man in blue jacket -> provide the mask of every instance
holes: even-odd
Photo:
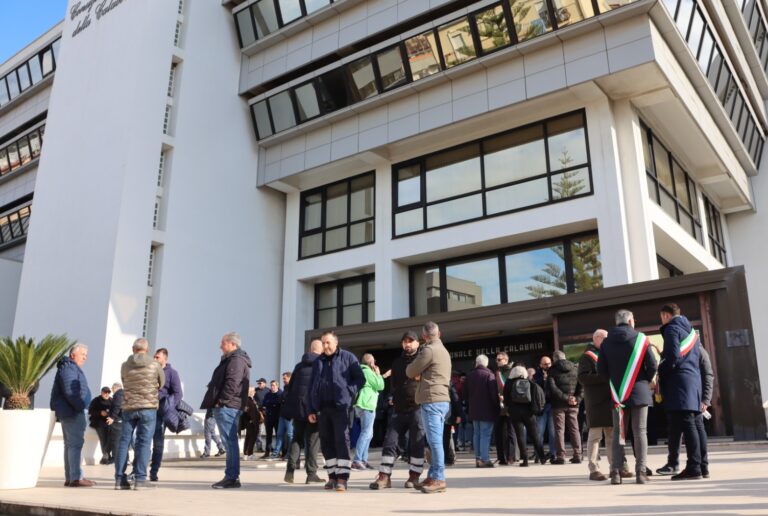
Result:
[[[86,426],[85,410],[88,405],[91,395],[82,367],[87,359],[87,346],[78,342],[71,348],[69,355],[61,358],[57,365],[57,370],[51,394],[50,407],[55,413],[61,424],[64,442],[65,486],[72,487],[91,487],[96,483],[82,477],[81,462],[81,456]]]
[[[659,370],[659,378],[663,401],[669,424],[669,442],[679,442],[681,433],[685,436],[685,443],[687,455],[687,463],[684,470],[672,476],[672,480],[702,479],[701,454],[699,435],[696,426],[696,418],[701,411],[702,393],[702,383],[699,365],[701,352],[697,334],[686,317],[682,316],[678,305],[671,303],[663,306],[660,311],[660,317],[662,324],[661,331],[664,341]]]
[[[165,377],[165,383],[158,393],[159,403],[159,407],[164,407],[168,410],[175,410],[182,398],[183,394],[180,378],[178,373],[171,365],[168,361],[168,350],[165,348],[160,348],[155,352],[154,360],[159,363],[163,370]],[[164,416],[159,408],[156,421],[155,431],[153,437],[151,461],[150,474],[150,481],[154,482],[158,481],[158,472],[162,461],[164,446],[164,436],[166,428],[164,420]]]
[[[351,353],[338,347],[338,338],[334,332],[328,331],[321,336],[323,354],[314,362],[309,397],[309,408],[308,423],[318,422],[322,453],[325,459],[325,468],[330,476],[325,486],[326,490],[346,491],[351,464],[348,442],[350,408],[354,404],[358,390],[365,384],[365,378],[357,358]]]

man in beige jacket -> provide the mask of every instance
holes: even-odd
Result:
[[[131,489],[125,474],[129,444],[135,432],[133,471],[135,475],[134,489],[148,487],[147,474],[147,467],[150,455],[152,438],[155,429],[158,404],[158,390],[164,386],[165,377],[162,367],[148,354],[149,344],[145,338],[138,338],[132,346],[133,354],[122,364],[121,371],[125,399],[122,409],[123,426],[115,462],[115,490]]]
[[[427,479],[422,483],[420,490],[426,494],[446,491],[443,439],[444,422],[450,411],[449,383],[452,366],[450,356],[440,339],[441,335],[438,325],[430,321],[422,327],[422,337],[424,344],[420,346],[417,357],[406,367],[406,376],[419,380],[415,400],[421,407],[422,419],[427,441],[431,450],[432,458]]]

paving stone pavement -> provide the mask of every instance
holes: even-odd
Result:
[[[476,470],[472,454],[461,453],[456,466],[447,469],[448,492],[429,495],[401,487],[407,476],[407,465],[398,462],[393,478],[393,489],[372,492],[367,486],[376,476],[376,471],[353,472],[347,493],[325,492],[321,484],[304,485],[304,472],[296,472],[296,484],[283,484],[284,462],[241,461],[242,489],[214,490],[209,485],[223,477],[224,460],[218,459],[165,461],[156,487],[142,491],[114,491],[112,466],[85,466],[85,476],[99,483],[95,488],[64,488],[62,468],[44,469],[36,489],[0,491],[0,514],[75,515],[105,514],[134,515],[312,514],[357,515],[392,514],[417,515],[493,515],[499,514],[545,516],[590,515],[688,516],[768,515],[768,443],[733,444],[716,447],[710,454],[712,478],[694,481],[673,482],[667,477],[652,476],[648,485],[629,483],[617,486],[587,480],[587,465],[532,465],[527,468],[509,466]],[[653,447],[648,465],[655,469],[665,464],[664,448]],[[377,465],[379,456],[378,451],[371,453],[371,463]]]

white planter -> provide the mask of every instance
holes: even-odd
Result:
[[[0,410],[0,458],[0,489],[15,489],[32,488],[36,486],[41,466],[55,421],[54,414],[48,409],[36,409],[34,410]]]

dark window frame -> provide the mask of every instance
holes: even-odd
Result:
[[[656,256],[657,260],[657,268],[659,264],[668,270],[670,277],[675,277],[684,275],[684,272],[678,268],[670,262],[657,254]]]
[[[727,253],[725,245],[725,240],[722,225],[722,220],[721,213],[711,200],[707,196],[703,196],[704,200],[704,205],[707,222],[707,237],[709,241],[710,251],[712,256],[725,266],[728,266],[727,257]]]
[[[500,300],[499,305],[509,303],[508,298],[506,270],[506,255],[538,249],[557,244],[562,244],[564,251],[564,260],[566,279],[566,295],[575,293],[575,284],[573,272],[573,260],[571,252],[571,246],[574,241],[589,237],[593,237],[599,241],[599,233],[594,230],[567,235],[559,238],[542,240],[490,251],[475,253],[446,259],[420,263],[409,266],[409,313],[411,317],[415,317],[416,300],[414,287],[415,271],[422,268],[438,268],[440,280],[440,313],[447,313],[448,304],[447,293],[447,268],[452,265],[492,258],[496,258],[498,262],[500,293]]]
[[[300,193],[300,208],[298,250],[298,259],[303,260],[369,245],[374,244],[376,239],[376,178],[375,169],[306,191]],[[352,183],[356,180],[370,175],[373,180],[373,204],[372,208],[373,216],[353,221],[351,219],[351,193]],[[326,228],[326,213],[327,193],[328,189],[344,183],[347,185],[347,216],[346,223]],[[320,227],[305,231],[305,200],[308,196],[321,194],[321,218]],[[351,226],[369,221],[373,223],[372,241],[350,246],[351,232]],[[326,232],[346,227],[346,246],[326,252]],[[321,234],[321,252],[306,256],[302,256],[302,239],[317,234]]]
[[[8,100],[0,104],[0,107],[10,104],[16,99],[21,97],[35,86],[47,78],[51,74],[55,72],[57,66],[54,48],[60,41],[61,37],[59,37],[5,74],[0,77],[0,87],[4,87],[6,95],[2,98],[7,98]],[[37,59],[41,73],[41,77],[35,82],[33,78],[27,63]],[[44,73],[42,57],[49,49],[51,52],[51,69],[48,73]],[[7,78],[13,75],[15,77],[18,91],[15,95],[11,96],[11,92],[8,83]],[[22,84],[18,70],[25,69],[29,83],[25,88],[21,88]]]
[[[272,2],[276,15],[277,29],[260,38],[258,32],[254,16],[253,8],[258,2],[253,2],[244,8],[232,13],[235,23],[238,40],[239,49],[247,48],[262,39],[278,32],[282,29],[295,23],[309,15],[304,0],[297,0],[302,14],[298,17],[286,23],[283,19],[282,10],[280,6],[279,0],[261,0],[263,1]],[[244,46],[242,36],[239,25],[237,21],[237,15],[246,10],[250,12],[249,18],[251,22],[255,39],[253,43]],[[328,0],[328,6],[339,1],[340,0]],[[318,11],[313,11],[313,14]]]
[[[2,173],[2,167],[0,167],[0,177],[5,177],[19,170],[24,168],[38,160],[42,151],[42,144],[44,140],[44,135],[45,123],[29,131],[24,133],[17,137],[4,143],[0,144],[0,160],[6,160],[8,167],[6,171]],[[19,164],[15,167],[11,166],[9,151],[10,147],[16,147],[19,158]],[[23,144],[28,148],[31,159],[26,163],[21,163],[21,146]],[[36,157],[34,154],[30,139],[36,134],[40,142],[40,148]]]
[[[29,222],[31,217],[33,194],[29,194],[12,202],[0,207],[0,249],[3,249],[14,246],[23,242],[28,234]],[[24,210],[28,210],[27,214],[23,219],[21,213]],[[4,219],[6,224],[1,224]],[[6,228],[4,236],[3,228]]]
[[[594,194],[592,166],[586,110],[582,108],[471,141],[391,165],[392,191],[392,212],[391,217],[392,239],[403,238],[428,232],[440,230],[459,225],[527,210],[589,196]],[[485,162],[484,157],[486,153],[483,143],[488,140],[526,130],[538,126],[542,126],[542,136],[544,144],[545,161],[547,170],[542,174],[492,186],[486,188]],[[471,145],[479,145],[480,173],[481,185],[479,189],[430,202],[427,201],[426,182],[427,173],[425,165],[427,158]],[[580,113],[582,117],[587,161],[561,170],[553,170],[550,161],[548,124],[562,118],[566,118]],[[549,200],[544,202],[495,213],[488,214],[486,194],[493,191],[543,179],[546,178]],[[481,216],[431,228],[427,224],[427,211],[429,206],[436,205],[481,194],[483,212]],[[554,199],[552,177],[561,174],[584,169],[588,171],[589,182],[587,191],[573,196]],[[398,170],[418,165],[420,173],[420,200],[403,206],[399,206],[398,191]],[[422,208],[422,230],[398,235],[396,223],[397,214]]]
[[[344,305],[343,293],[343,289],[345,285],[362,282],[361,307],[362,323],[350,323],[353,324],[362,324],[371,322],[368,317],[368,312],[369,304],[376,302],[375,297],[370,299],[368,286],[370,281],[375,281],[375,273],[366,274],[315,284],[314,289],[313,325],[314,329],[319,329],[319,300],[321,288],[326,287],[331,285],[336,287],[336,323],[335,327],[340,327],[345,325],[343,318],[343,310],[345,306],[352,306],[352,304]]]

